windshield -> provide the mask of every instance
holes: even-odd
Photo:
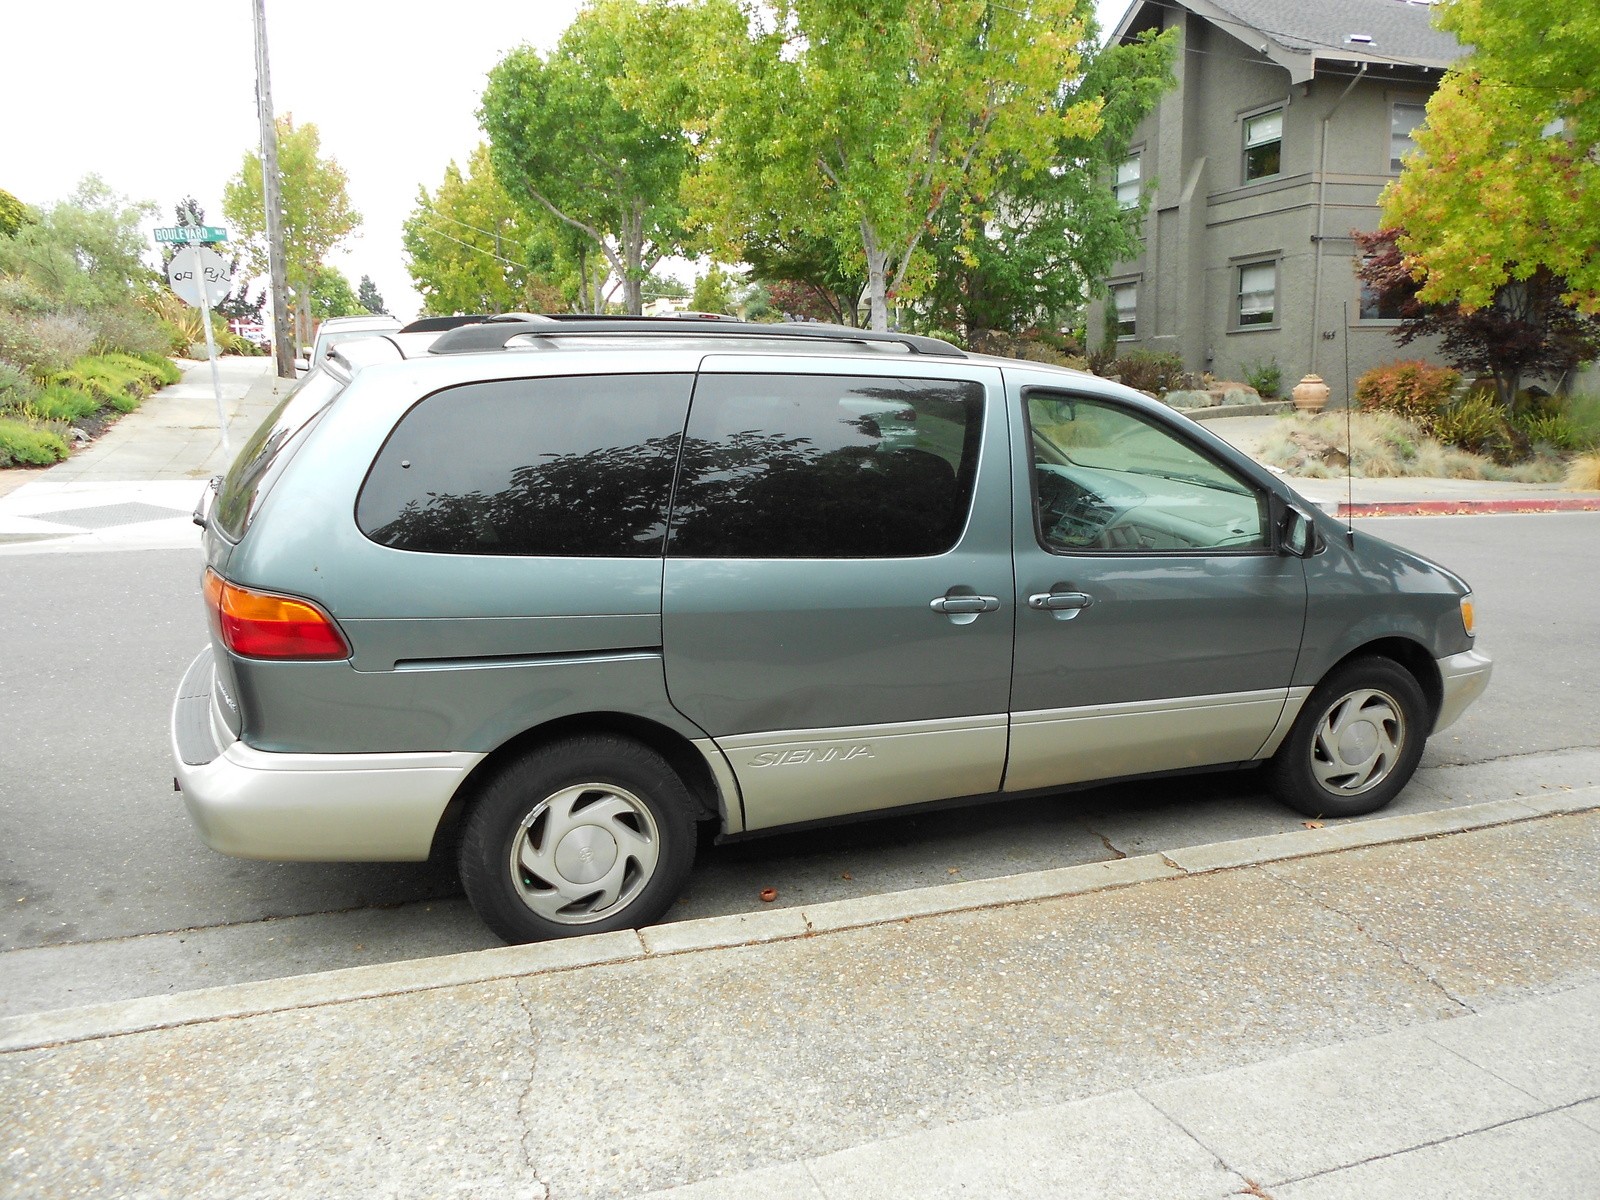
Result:
[[[231,540],[238,542],[276,477],[293,454],[289,447],[303,442],[303,435],[342,389],[345,383],[327,371],[317,370],[305,376],[261,424],[227,472],[212,513],[214,524]]]

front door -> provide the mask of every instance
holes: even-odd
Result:
[[[668,691],[674,704],[717,742],[734,768],[749,830],[998,789],[1004,768],[1013,625],[1009,447],[999,371],[967,363],[865,363],[846,374],[818,376],[814,361],[791,365],[721,355],[707,360],[696,383],[673,505],[663,590],[663,640]]]
[[[1016,511],[1017,622],[1011,753],[1004,789],[1010,791],[1248,760],[1261,749],[1283,715],[1305,620],[1306,587],[1302,560],[1277,552],[1266,491],[1175,426],[1116,402],[1039,388],[1020,388],[1012,381],[1027,425],[1013,436],[1019,477]]]

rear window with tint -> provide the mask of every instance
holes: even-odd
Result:
[[[402,550],[455,554],[553,556],[646,557],[662,553],[671,483],[692,387],[693,374],[564,377],[492,381],[451,388],[426,397],[400,420],[373,464],[357,503],[357,525],[373,541]]]
[[[313,371],[295,386],[257,429],[227,472],[211,514],[212,522],[234,542],[241,538],[266,495],[315,422],[344,387],[344,382],[325,371]]]
[[[959,539],[970,508],[981,436],[984,388],[976,382],[896,378],[719,374],[703,376],[696,391],[674,506],[670,554],[676,557],[792,558],[825,559],[932,556],[950,551]]]

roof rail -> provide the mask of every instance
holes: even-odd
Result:
[[[943,340],[912,334],[874,331],[821,323],[792,323],[762,324],[736,321],[617,316],[599,317],[580,314],[551,314],[510,319],[503,317],[481,323],[461,326],[443,333],[430,347],[431,354],[451,354],[503,350],[512,339],[524,336],[550,340],[574,335],[631,334],[798,339],[869,344],[894,344],[918,354],[946,357],[968,357],[963,350]]]

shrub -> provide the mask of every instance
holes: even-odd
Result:
[[[1598,443],[1593,432],[1586,430],[1566,414],[1531,412],[1516,418],[1515,425],[1531,444],[1547,446],[1558,451],[1573,451],[1589,449]]]
[[[1251,385],[1263,399],[1272,399],[1281,395],[1282,383],[1282,374],[1281,369],[1275,359],[1264,362],[1255,362],[1244,364],[1243,369],[1245,381]]]
[[[1437,414],[1449,401],[1461,378],[1459,372],[1416,360],[1395,363],[1366,372],[1357,382],[1355,396],[1357,406],[1363,409],[1387,411],[1418,424],[1425,431],[1432,431]]]
[[[1600,491],[1600,453],[1592,453],[1575,458],[1571,463],[1564,482],[1566,487],[1573,490],[1591,490]]]
[[[80,353],[92,351],[99,354],[118,352],[133,354],[155,353],[164,354],[171,348],[171,337],[161,318],[150,312],[130,306],[118,306],[95,311],[91,316],[93,344]]]
[[[43,389],[32,402],[32,411],[41,418],[73,424],[79,422],[96,412],[100,406],[99,402],[94,396],[61,384],[53,384]]]
[[[64,460],[70,452],[67,440],[52,431],[17,419],[0,418],[0,467],[19,465],[48,465]]]
[[[85,357],[74,362],[71,367],[54,375],[46,382],[64,384],[89,394],[103,404],[110,405],[124,412],[130,411],[152,390],[153,368],[137,360],[121,355]]]
[[[1171,389],[1184,372],[1182,360],[1178,354],[1135,350],[1118,358],[1110,364],[1108,374],[1118,376],[1125,385],[1147,392],[1160,393]]]
[[[130,355],[155,369],[158,377],[163,386],[168,386],[181,382],[184,373],[164,354],[157,352],[142,352]]]
[[[1456,403],[1437,410],[1432,421],[1432,433],[1441,441],[1475,453],[1487,455],[1499,463],[1508,464],[1528,456],[1528,439],[1510,424],[1503,409],[1492,399],[1483,393],[1475,392],[1469,394]]]
[[[36,393],[36,389],[26,372],[11,363],[0,361],[0,412],[10,411],[17,412],[25,410],[32,401]]]

